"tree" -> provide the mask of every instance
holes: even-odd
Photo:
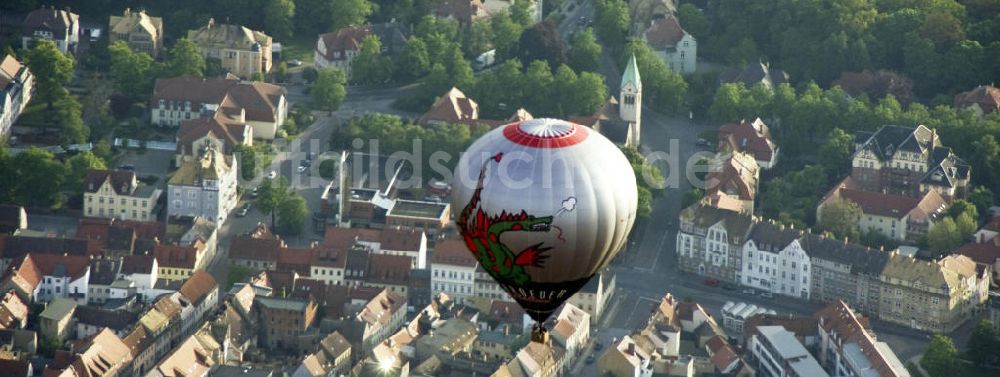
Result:
[[[968,200],[975,205],[980,216],[980,220],[984,220],[989,212],[989,208],[994,205],[994,195],[992,191],[986,187],[982,186],[976,186],[969,195]]]
[[[151,71],[153,60],[149,55],[141,52],[137,53],[132,51],[125,41],[116,41],[108,47],[110,58],[110,70],[114,85],[117,91],[134,99],[143,98],[150,93],[152,80]]]
[[[66,177],[64,165],[55,160],[55,156],[50,152],[40,149],[31,148],[13,157],[12,164],[14,171],[12,176],[16,177],[13,202],[22,206],[40,208],[59,206],[62,202],[60,191]],[[5,177],[12,172],[4,172]]]
[[[502,12],[491,17],[490,20],[494,37],[493,43],[497,53],[498,59],[504,59],[510,56],[511,51],[520,39],[521,35],[524,30],[523,26],[513,21],[508,12]]]
[[[174,77],[184,75],[190,75],[200,77],[204,76],[206,69],[206,62],[199,47],[186,38],[181,38],[169,49],[168,53],[169,59],[167,63],[167,77]]]
[[[962,215],[962,214],[969,213],[971,218],[975,219],[979,219],[978,208],[969,201],[964,199],[958,199],[951,203],[951,204],[948,208],[947,214],[951,217],[956,219]]]
[[[381,54],[382,47],[381,42],[377,36],[372,35],[363,39],[358,54],[352,62],[352,81],[367,84],[380,83],[384,82],[390,78],[392,74],[391,65],[387,57]]]
[[[234,147],[233,152],[237,156],[239,156],[239,166],[241,174],[242,180],[250,181],[254,179],[256,175],[256,151],[250,146],[239,144]]]
[[[64,185],[64,189],[69,191],[80,192],[84,189],[84,179],[88,171],[94,169],[107,169],[105,161],[99,157],[88,151],[84,151],[73,156],[65,161],[65,165],[66,175]]]
[[[331,23],[334,30],[351,25],[363,25],[368,17],[374,10],[373,5],[367,0],[332,0],[332,4]]]
[[[491,49],[494,36],[489,19],[479,19],[474,21],[468,31],[464,33],[462,47],[468,56],[476,56]]]
[[[295,12],[295,3],[291,0],[268,0],[264,14],[264,23],[268,34],[275,38],[282,39],[291,37],[293,29],[293,20]]]
[[[27,64],[35,79],[35,98],[46,104],[48,109],[52,109],[55,102],[68,95],[65,85],[72,81],[75,63],[73,58],[59,51],[54,42],[44,39],[36,40],[36,46],[27,51],[25,58]]]
[[[613,47],[623,45],[631,21],[629,15],[628,7],[623,0],[598,0],[595,2],[596,8],[596,30],[598,36],[604,44]]]
[[[648,218],[652,212],[653,190],[659,190],[658,188],[651,185],[651,183],[655,183],[659,184],[662,180],[662,176],[658,167],[648,164],[645,158],[636,147],[622,147],[621,150],[631,164],[635,176],[638,184],[638,197],[637,218]]]
[[[697,39],[708,35],[709,27],[709,23],[704,13],[691,3],[683,3],[677,7],[677,16],[685,31],[689,33]]]
[[[324,159],[319,165],[318,170],[321,177],[325,179],[333,179],[336,174],[336,170],[338,169],[338,164],[337,160],[329,159]]]
[[[343,72],[333,67],[319,69],[317,80],[310,93],[314,108],[331,112],[337,110],[344,99],[346,95],[346,80]]]
[[[846,173],[849,168],[854,146],[854,135],[846,132],[839,128],[834,128],[830,133],[826,141],[820,148],[818,154],[819,163],[829,172],[832,177],[839,177]]]
[[[590,72],[581,72],[574,84],[575,89],[572,93],[573,102],[575,106],[574,114],[581,115],[593,114],[604,104],[608,97],[607,87],[604,83],[604,77],[596,73]]]
[[[271,219],[271,227],[274,228],[276,212],[279,208],[288,198],[291,192],[287,181],[283,175],[273,179],[266,179],[257,187],[258,197],[256,201],[259,210],[265,214],[270,215]]]
[[[311,67],[305,67],[302,72],[302,78],[308,83],[314,83],[318,77],[318,72],[315,68]]]
[[[920,362],[921,367],[928,373],[929,377],[945,377],[953,375],[959,366],[958,359],[958,353],[951,339],[943,335],[934,335],[929,345]]]
[[[939,255],[947,253],[951,251],[962,243],[962,236],[960,235],[958,227],[953,218],[945,216],[941,221],[931,227],[926,236],[928,247],[931,251]]]
[[[682,110],[687,89],[687,84],[680,74],[668,68],[662,59],[658,57],[644,40],[638,39],[631,39],[625,47],[624,52],[619,58],[620,66],[624,68],[626,60],[635,56],[638,69],[641,73],[644,89],[644,103],[651,107],[658,108],[671,114],[678,114]]]
[[[288,235],[290,234],[297,235],[302,233],[306,220],[310,214],[305,200],[299,194],[292,192],[279,206],[278,226],[277,228],[280,233]]]
[[[81,107],[75,97],[67,96],[57,101],[54,105],[54,110],[51,121],[61,130],[61,140],[63,144],[75,144],[87,142],[90,132],[89,128],[83,123],[81,112]]]
[[[531,0],[514,0],[513,4],[509,8],[509,10],[512,20],[517,23],[526,28],[530,26],[535,22],[530,11],[530,4]]]
[[[597,41],[592,28],[588,28],[573,35],[571,48],[569,54],[569,63],[576,71],[597,71],[600,65],[600,61],[602,53],[602,47]]]
[[[740,109],[742,105],[743,98],[746,94],[746,89],[743,83],[724,83],[716,90],[714,99],[708,110],[710,116],[714,121],[719,123],[736,122],[740,121]]]
[[[418,78],[423,76],[431,69],[431,63],[427,48],[427,44],[419,37],[413,36],[408,39],[405,46],[402,58],[398,60],[399,67],[396,71],[410,78]]]
[[[997,356],[997,349],[1000,348],[1000,339],[992,322],[985,319],[977,323],[966,346],[966,353],[973,363],[982,366],[987,364],[995,360]]]
[[[845,200],[836,200],[824,206],[821,215],[818,220],[819,226],[824,230],[832,232],[838,238],[848,237],[853,238],[857,238],[856,227],[862,216],[862,210],[859,205],[851,201]]]
[[[550,66],[558,66],[562,64],[566,61],[565,48],[563,41],[558,31],[557,26],[554,21],[544,21],[524,31],[519,38],[517,51],[515,56],[523,62],[531,62],[537,60],[546,60]]]

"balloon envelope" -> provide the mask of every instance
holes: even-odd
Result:
[[[632,167],[618,147],[601,135],[586,127],[555,119],[535,119],[502,126],[486,134],[471,145],[459,161],[453,184],[452,208],[455,212],[458,227],[468,248],[483,269],[537,321],[542,322],[559,306],[582,287],[611,260],[624,244],[635,219],[637,204],[637,186]]]

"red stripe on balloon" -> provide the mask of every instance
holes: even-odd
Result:
[[[567,147],[578,144],[586,139],[589,135],[589,131],[586,127],[567,122],[572,125],[572,129],[567,132],[553,135],[539,135],[526,132],[520,127],[521,122],[505,125],[503,131],[503,135],[510,141],[520,145],[536,148],[545,148],[550,149]]]

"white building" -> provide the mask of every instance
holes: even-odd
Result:
[[[753,227],[743,248],[743,266],[741,273],[743,285],[776,294],[806,299],[810,299],[811,265],[809,257],[799,242],[801,231],[770,223],[758,223]]]
[[[665,17],[652,20],[650,27],[641,35],[647,42],[657,55],[667,63],[668,67],[677,72],[684,74],[695,73],[697,63],[697,40],[682,28],[678,20],[672,13]]]
[[[22,40],[21,49],[28,49],[33,48],[35,39],[45,39],[53,41],[61,52],[75,54],[80,35],[80,28],[79,15],[66,10],[58,10],[53,7],[45,8],[44,7],[30,12],[26,17],[23,24]]]
[[[736,303],[728,300],[722,309],[723,327],[732,334],[738,335],[737,337],[742,336],[745,321],[751,317],[760,314],[776,314],[775,311],[756,306],[757,305],[742,302]]]
[[[11,127],[24,109],[31,98],[34,88],[34,78],[27,66],[21,63],[14,57],[7,54],[0,63],[0,139],[6,138]]]
[[[438,293],[444,292],[458,303],[464,303],[465,299],[476,295],[475,275],[478,262],[466,248],[465,242],[459,240],[449,239],[438,243],[434,249],[431,266],[431,291],[432,297]]]
[[[556,321],[551,330],[550,335],[556,344],[566,350],[565,357],[559,363],[563,365],[574,365],[576,359],[585,349],[590,338],[590,315],[579,308],[567,303],[555,315]]]
[[[205,79],[188,76],[174,78],[156,79],[151,104],[151,124],[159,126],[178,127],[186,121],[199,118],[211,118],[231,129],[230,133],[241,135],[250,135],[254,138],[270,140],[274,138],[278,129],[286,122],[289,106],[286,90],[281,86],[260,82],[246,82],[231,76]],[[240,132],[241,127],[231,128],[235,126],[245,126],[251,128],[253,132]],[[187,146],[192,144],[192,140],[178,140]]]
[[[230,213],[236,206],[238,201],[237,188],[237,161],[231,156],[226,156],[213,148],[203,150],[201,156],[198,160],[184,162],[174,174],[168,183],[168,217],[194,217],[201,216],[220,224],[224,223]]]
[[[422,230],[398,228],[369,229],[332,227],[327,229],[324,240],[327,245],[339,250],[344,250],[354,247],[364,247],[372,254],[395,255],[406,256],[411,258],[411,269],[425,269],[427,262],[427,240],[426,233]]]
[[[122,261],[122,265],[119,271],[118,278],[128,280],[134,283],[135,289],[141,294],[153,288],[156,284],[158,272],[158,263],[154,256],[150,255],[128,255],[123,257]]]
[[[88,286],[90,275],[90,258],[83,256],[43,254],[31,254],[30,256],[37,268],[41,277],[38,291],[35,297],[36,302],[48,302],[56,298],[64,298],[72,300],[81,305],[86,305],[88,301]]]
[[[757,371],[761,376],[770,377],[803,376],[818,377],[829,377],[829,375],[809,352],[797,339],[793,333],[780,326],[761,326],[757,328],[759,333],[752,336],[748,343],[749,350]]]

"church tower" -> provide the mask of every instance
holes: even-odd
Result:
[[[624,121],[628,123],[628,144],[636,146],[640,145],[640,130],[642,99],[642,85],[640,75],[637,66],[635,57],[633,54],[623,74],[621,82],[619,101],[619,117]]]

